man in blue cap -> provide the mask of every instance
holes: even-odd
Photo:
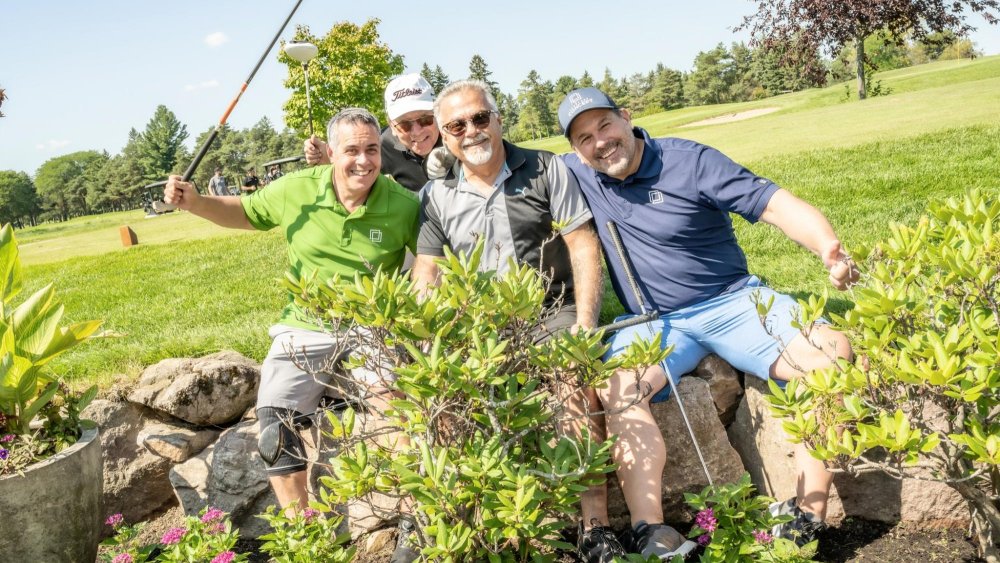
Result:
[[[649,491],[660,491],[666,455],[662,435],[650,411],[650,403],[667,400],[670,389],[666,377],[677,380],[714,352],[738,369],[763,379],[788,380],[852,355],[848,340],[822,322],[805,332],[793,327],[795,300],[770,289],[748,272],[746,258],[736,239],[729,214],[736,212],[751,223],[763,220],[821,258],[833,287],[842,290],[857,280],[858,272],[844,251],[828,220],[820,211],[765,178],[759,177],[710,147],[678,138],[651,139],[646,131],[632,125],[629,112],[595,87],[570,91],[559,107],[558,117],[575,153],[565,156],[566,165],[575,173],[595,220],[616,294],[631,315],[646,309],[660,312],[658,320],[625,329],[612,336],[609,356],[622,352],[633,340],[663,331],[662,347],[675,347],[663,363],[647,368],[638,387],[632,373],[618,372],[599,393],[605,407],[608,433],[619,437],[612,452],[634,530],[634,551],[667,559],[685,549],[682,536],[664,523],[660,498]],[[775,512],[793,515],[793,520],[774,531],[804,546],[822,526],[832,475],[799,444],[795,454],[799,469],[797,497],[774,507]],[[626,266],[617,258],[607,223],[616,224],[623,246],[630,257],[643,302],[629,288]],[[756,313],[755,294],[765,303],[773,297],[767,330]],[[625,408],[638,398],[642,394],[635,408]]]

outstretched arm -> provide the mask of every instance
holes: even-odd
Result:
[[[850,258],[843,250],[840,242],[828,220],[819,210],[785,190],[780,188],[771,198],[759,220],[778,228],[792,240],[819,256],[829,272],[829,280],[836,289],[843,290],[858,280],[859,272]]]
[[[164,201],[208,220],[223,227],[253,230],[254,228],[249,221],[243,208],[240,198],[227,196],[200,196],[192,183],[182,181],[182,176],[172,174],[164,188]]]
[[[577,309],[577,319],[576,324],[578,328],[590,329],[596,327],[601,305],[601,299],[603,284],[599,242],[590,220],[588,222],[563,236],[569,250],[573,276],[575,300]]]

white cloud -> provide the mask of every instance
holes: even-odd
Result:
[[[36,149],[41,150],[52,150],[61,148],[66,146],[70,144],[70,140],[60,140],[50,139],[48,142],[36,144]]]
[[[223,32],[219,31],[210,34],[206,36],[204,40],[205,44],[212,48],[217,47],[229,41],[229,37]]]
[[[219,86],[218,80],[212,80],[204,81],[198,84],[188,84],[184,86],[184,90],[188,92],[204,89],[214,88]]]

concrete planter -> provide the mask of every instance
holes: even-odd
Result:
[[[103,488],[101,448],[98,431],[95,427],[85,430],[78,442],[55,456],[29,467],[23,474],[0,478],[0,519],[3,531],[0,535],[0,561],[21,562],[82,563],[95,561],[101,528],[103,524],[102,505]]]

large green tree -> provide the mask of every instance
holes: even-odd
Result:
[[[531,70],[525,80],[521,82],[521,87],[518,94],[518,102],[520,106],[518,129],[521,133],[518,139],[536,139],[549,136],[557,132],[556,120],[549,103],[553,92],[553,86],[551,82],[542,80],[541,76],[535,70]]]
[[[66,220],[73,216],[84,214],[89,210],[86,204],[87,173],[95,170],[90,165],[96,160],[102,160],[107,157],[96,151],[80,151],[51,159],[42,164],[35,177],[36,190],[47,215],[55,219]]]
[[[35,187],[31,179],[25,172],[9,171],[0,171],[0,224],[12,224],[19,228],[28,225],[33,225],[39,210]]]
[[[825,0],[754,0],[758,6],[756,12],[745,17],[736,30],[750,29],[753,46],[775,43],[789,44],[797,40],[815,50],[825,45],[831,55],[836,55],[844,46],[853,44],[856,51],[856,74],[858,81],[858,97],[863,100],[866,96],[866,73],[871,72],[870,59],[865,52],[865,40],[874,33],[885,30],[888,36],[898,42],[904,41],[908,34],[919,40],[931,33],[950,30],[959,35],[965,35],[974,28],[965,21],[966,9],[979,13],[990,25],[999,22],[996,12],[1000,7],[1000,0],[843,0],[832,2]]]
[[[425,62],[420,73],[431,85],[435,93],[439,93],[450,83],[450,79],[440,66],[436,65],[433,69]]]
[[[170,173],[176,171],[180,158],[183,153],[183,141],[189,136],[185,126],[181,123],[173,112],[163,105],[159,105],[143,131],[138,136],[136,140],[136,156],[143,171],[144,180],[151,181],[165,180]]]
[[[321,135],[328,120],[345,107],[363,107],[369,109],[385,124],[386,120],[383,105],[384,88],[392,77],[401,73],[404,68],[403,56],[395,54],[386,43],[381,42],[378,30],[379,19],[373,17],[360,26],[350,22],[338,22],[322,37],[314,36],[307,26],[298,26],[293,39],[315,44],[320,52],[308,65],[314,131]],[[292,91],[283,107],[285,121],[288,126],[304,135],[309,133],[309,117],[302,64],[288,57],[283,50],[279,53],[279,61],[288,66],[288,76],[283,84]]]

